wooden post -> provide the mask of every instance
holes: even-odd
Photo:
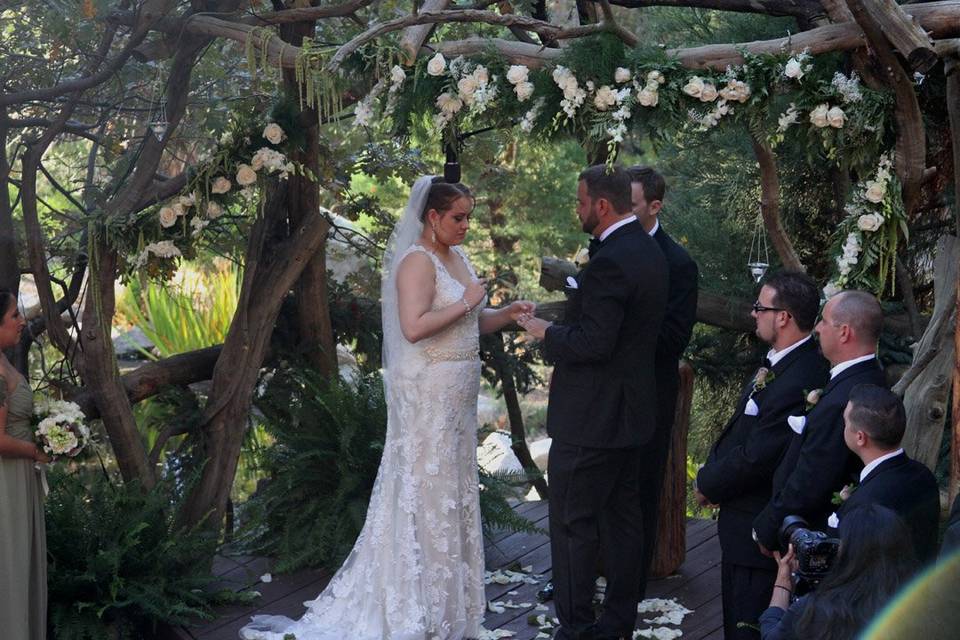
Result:
[[[925,73],[936,64],[939,58],[934,49],[932,41],[924,29],[918,25],[913,17],[909,15],[893,0],[874,0],[862,4],[864,10],[869,13],[875,22],[881,26],[886,37],[898,52],[905,58],[912,69],[921,73]]]
[[[666,467],[665,478],[660,500],[656,541],[651,569],[651,577],[665,577],[677,570],[685,559],[686,505],[687,471],[686,467],[687,449],[687,441],[693,392],[694,374],[692,367],[686,361],[679,364],[680,382],[670,448]]]

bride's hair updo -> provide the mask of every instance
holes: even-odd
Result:
[[[4,287],[0,287],[0,321],[4,317],[11,307],[12,308],[16,303],[17,299],[11,290]]]
[[[452,183],[444,182],[442,176],[436,176],[433,180],[424,208],[419,217],[421,222],[425,220],[426,213],[432,209],[442,212],[449,210],[452,206],[454,202],[462,197],[474,199],[469,189],[461,183]]]

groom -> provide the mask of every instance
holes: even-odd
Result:
[[[577,213],[584,231],[593,235],[601,245],[573,283],[562,326],[527,316],[519,321],[533,336],[543,340],[546,359],[555,365],[550,390],[546,429],[553,440],[548,463],[550,486],[550,529],[555,605],[560,624],[556,640],[611,640],[631,637],[636,622],[643,530],[638,470],[640,449],[655,432],[657,402],[654,363],[657,338],[667,301],[667,263],[658,246],[631,213],[631,178],[623,168],[600,165],[588,168],[579,175]],[[600,553],[608,580],[602,615],[595,620],[592,601]]]

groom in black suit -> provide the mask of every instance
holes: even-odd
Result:
[[[819,308],[819,292],[816,284],[808,275],[797,272],[779,272],[770,277],[761,289],[753,310],[757,336],[771,346],[763,366],[746,384],[734,412],[697,476],[695,495],[702,506],[719,505],[718,533],[722,552],[721,573],[724,640],[749,640],[759,638],[759,631],[739,623],[755,624],[769,603],[777,573],[777,563],[761,554],[751,538],[752,522],[770,500],[773,474],[793,435],[787,420],[791,414],[802,414],[808,392],[823,387],[827,379],[827,365],[811,335]]]
[[[548,468],[550,483],[550,529],[555,604],[560,626],[555,637],[561,640],[612,640],[631,637],[636,622],[644,516],[640,507],[638,464],[641,446],[648,442],[656,429],[657,392],[654,366],[657,339],[667,302],[667,263],[655,241],[642,228],[631,211],[631,178],[623,168],[598,165],[586,170],[579,176],[577,214],[585,231],[601,241],[600,247],[576,280],[576,287],[568,300],[564,323],[555,325],[536,318],[524,318],[519,322],[535,337],[543,339],[546,359],[555,364],[551,383],[546,427],[552,439]],[[598,558],[602,552],[607,581],[603,612],[596,620],[592,605]]]
[[[698,286],[698,267],[685,249],[666,233],[658,218],[666,191],[666,183],[662,175],[651,167],[633,166],[628,169],[631,179],[633,212],[646,233],[654,239],[667,260],[669,277],[668,301],[665,316],[658,336],[655,359],[655,367],[657,390],[657,424],[653,437],[641,450],[640,472],[641,509],[644,516],[644,530],[640,584],[640,599],[644,598],[647,580],[656,542],[657,518],[670,446],[680,380],[678,366],[683,353],[690,341],[696,318]]]
[[[924,565],[936,557],[940,507],[939,490],[936,478],[930,470],[921,463],[908,457],[900,445],[906,426],[905,409],[899,397],[889,390],[875,385],[862,384],[852,388],[844,415],[846,444],[865,466],[860,472],[859,483],[842,505],[827,519],[830,529],[836,528],[848,513],[859,506],[875,503],[892,509],[901,517],[910,530],[916,557]]]
[[[754,537],[765,555],[780,547],[779,530],[785,517],[789,515],[803,516],[812,528],[823,530],[833,509],[832,496],[856,477],[864,464],[846,447],[843,415],[851,390],[859,384],[886,386],[884,373],[876,356],[876,351],[883,320],[882,310],[876,298],[867,292],[852,290],[838,293],[825,304],[820,322],[816,326],[822,352],[832,365],[829,381],[805,416],[798,415],[788,419],[796,433],[774,475],[772,499],[754,521]]]

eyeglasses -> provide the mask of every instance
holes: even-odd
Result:
[[[759,303],[759,301],[753,302],[752,308],[755,313],[760,313],[768,311],[788,311],[784,308],[770,307],[764,306]]]

